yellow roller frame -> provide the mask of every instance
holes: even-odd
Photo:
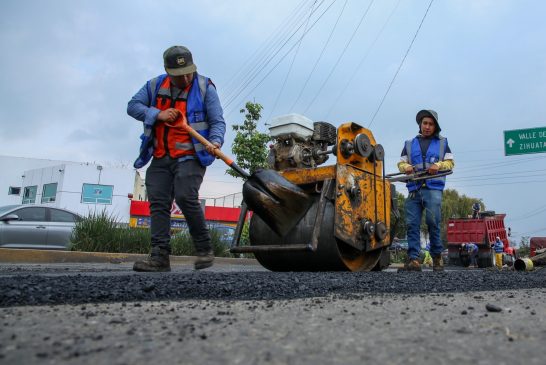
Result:
[[[383,167],[384,161],[378,161],[373,154],[368,157],[361,156],[355,152],[348,154],[341,153],[341,143],[354,143],[356,136],[365,133],[374,149],[377,144],[371,131],[355,123],[345,123],[338,128],[337,137],[337,160],[335,165],[304,169],[289,169],[281,172],[284,177],[298,185],[308,185],[321,182],[328,179],[335,179],[335,211],[334,234],[337,239],[340,255],[347,267],[352,271],[367,270],[371,269],[369,265],[377,262],[381,249],[390,244],[389,234],[391,203],[391,186],[389,182],[383,180]],[[387,230],[385,238],[381,240],[374,235],[366,235],[363,231],[363,225],[366,221],[370,222],[375,226],[379,222],[384,223]]]

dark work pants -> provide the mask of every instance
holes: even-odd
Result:
[[[205,252],[212,249],[209,231],[206,225],[204,213],[199,201],[199,191],[206,169],[196,160],[188,160],[180,162],[167,156],[159,159],[154,158],[146,173],[146,185],[151,213],[151,242],[152,248],[156,247],[170,251],[171,206],[174,199],[185,217],[195,247],[197,252]]]

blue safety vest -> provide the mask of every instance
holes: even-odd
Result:
[[[447,139],[440,136],[438,138],[434,137],[431,141],[425,156],[425,160],[423,160],[419,139],[416,137],[411,140],[406,141],[405,145],[408,158],[408,162],[412,165],[415,171],[427,170],[431,165],[444,159],[445,151],[447,143]],[[426,187],[433,190],[443,190],[445,186],[445,176],[433,178],[425,180]],[[422,181],[415,182],[411,181],[406,184],[409,191],[410,192],[417,190],[423,185]]]
[[[196,73],[196,77],[194,77],[193,82],[187,97],[186,110],[186,117],[190,126],[206,139],[209,137],[209,126],[206,116],[206,106],[204,102],[207,87],[210,82],[209,79]],[[154,127],[145,125],[144,132],[140,137],[141,141],[140,151],[139,155],[134,164],[134,168],[140,168],[146,165],[152,157],[154,152]],[[164,81],[167,75],[163,74],[147,82],[148,99],[152,101],[150,106],[155,106],[157,102],[157,96]],[[205,148],[199,141],[192,137],[192,141],[198,160],[202,166],[209,166],[214,162],[215,157],[207,152]]]
[[[474,253],[478,252],[478,247],[477,245],[473,243],[469,243],[468,245],[467,243],[467,249],[469,253]]]
[[[504,244],[501,242],[495,241],[493,248],[494,248],[495,253],[503,253],[504,251]]]

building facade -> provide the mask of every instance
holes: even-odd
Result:
[[[95,213],[105,212],[119,222],[129,224],[131,199],[142,200],[146,198],[145,194],[144,183],[138,172],[133,169],[114,167],[106,167],[96,164],[22,158],[5,156],[1,156],[0,162],[3,192],[0,196],[0,205],[23,204],[38,204],[67,209],[83,216]]]

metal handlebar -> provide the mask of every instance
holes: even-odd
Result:
[[[451,170],[444,170],[440,171],[436,174],[430,174],[425,170],[420,171],[410,174],[400,173],[396,173],[385,175],[385,178],[390,182],[402,182],[415,181],[428,180],[426,179],[441,177],[449,175],[454,172]]]

